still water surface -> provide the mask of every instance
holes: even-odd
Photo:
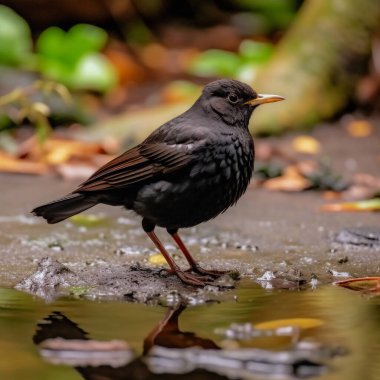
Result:
[[[252,347],[276,351],[287,350],[294,344],[289,336],[260,337],[240,342],[227,339],[216,332],[235,323],[250,323],[254,325],[263,322],[286,318],[311,318],[320,320],[323,324],[302,331],[299,339],[320,343],[329,347],[341,347],[345,353],[328,360],[326,371],[321,375],[313,377],[323,380],[331,379],[348,380],[380,380],[380,304],[378,298],[369,299],[352,291],[331,286],[325,286],[315,290],[293,291],[266,290],[247,281],[243,281],[238,289],[234,290],[238,300],[186,308],[178,316],[178,326],[180,331],[194,333],[186,335],[187,339],[197,340],[199,345],[206,344],[217,347]],[[12,289],[0,289],[0,380],[15,380],[22,379],[37,380],[52,379],[56,380],[99,379],[138,379],[135,375],[127,370],[122,373],[115,371],[100,375],[90,371],[81,371],[68,365],[54,365],[42,359],[37,345],[32,340],[36,340],[36,330],[42,330],[37,325],[54,312],[67,319],[68,323],[87,332],[89,338],[106,341],[116,339],[126,340],[133,350],[136,359],[141,355],[151,333],[167,315],[169,308],[124,302],[99,302],[82,299],[59,299],[51,303],[46,303],[42,300]],[[141,378],[158,379],[224,379],[221,375],[203,374],[193,377],[186,375],[146,375],[146,369]],[[260,376],[252,372],[245,378],[256,379],[273,379],[269,376]],[[172,329],[170,338],[176,340],[180,334],[176,329]]]

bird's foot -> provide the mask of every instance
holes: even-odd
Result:
[[[187,270],[198,274],[203,275],[210,276],[213,278],[217,278],[223,276],[223,275],[232,272],[230,271],[210,270],[202,268],[199,264],[195,264],[189,269]]]
[[[212,285],[212,281],[215,279],[211,276],[191,273],[191,269],[183,271],[184,270],[177,270],[165,269],[160,272],[160,275],[162,275],[166,277],[172,275],[176,275],[183,283],[194,286],[201,286]]]
[[[197,286],[201,286],[212,285],[213,278],[209,276],[206,276],[195,274],[190,273],[186,271],[178,271],[175,273],[183,283],[190,285]]]

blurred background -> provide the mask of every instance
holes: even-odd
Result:
[[[323,374],[321,379],[379,379],[379,298],[368,300],[370,294],[378,296],[380,287],[378,273],[380,235],[378,217],[380,195],[380,0],[323,0],[0,0],[0,321],[1,379],[79,379],[79,375],[71,367],[46,363],[40,359],[40,338],[50,325],[37,320],[56,321],[58,334],[74,332],[74,336],[103,340],[124,339],[136,354],[133,364],[139,379],[155,377],[147,370],[141,374],[143,342],[177,343],[215,344],[227,351],[244,348],[263,348],[270,354],[282,351],[292,359],[296,353],[292,375],[302,378]],[[195,100],[206,83],[219,78],[233,78],[250,84],[257,92],[282,95],[287,100],[256,109],[249,128],[255,137],[256,155],[254,178],[243,200],[219,218],[185,234],[185,239],[209,266],[238,269],[246,278],[224,303],[192,296],[188,302],[199,307],[186,309],[181,317],[182,332],[178,327],[179,312],[171,322],[164,307],[148,307],[154,296],[165,306],[178,302],[176,292],[161,293],[154,276],[130,276],[127,267],[137,261],[150,268],[162,266],[162,257],[150,247],[138,224],[139,220],[116,208],[107,208],[104,213],[88,214],[53,227],[29,215],[32,208],[66,193],[116,155],[138,143],[161,124],[186,110]],[[68,273],[79,273],[92,287],[68,286],[64,297],[52,302],[11,289],[48,256],[61,261]],[[86,378],[133,378],[130,365],[99,367],[75,367]],[[241,339],[214,332],[221,328],[243,332],[250,326],[280,331]],[[365,277],[347,280],[358,293],[323,284],[350,277]],[[311,356],[312,372],[303,372],[299,352]],[[50,273],[37,270],[37,277],[50,284]],[[269,377],[279,365],[264,360]],[[246,369],[239,361],[228,373],[238,377],[237,368]],[[288,326],[295,326],[296,337],[282,333]],[[204,378],[223,379],[220,368],[212,378],[209,372]],[[339,360],[330,368],[326,363],[337,355]],[[199,371],[184,377],[199,379]],[[213,362],[203,354],[203,363]],[[300,292],[302,285],[311,291]]]
[[[380,3],[369,0],[354,2],[346,0],[217,0],[213,1],[187,0],[180,3],[173,0],[93,0],[52,2],[47,0],[35,0],[32,7],[28,0],[0,1],[0,172],[22,173],[33,175],[52,174],[65,179],[83,179],[114,155],[140,141],[161,124],[188,108],[199,94],[204,84],[217,78],[234,78],[248,83],[259,92],[280,94],[286,101],[257,110],[249,125],[252,133],[261,137],[257,142],[256,185],[272,190],[289,191],[320,189],[328,200],[341,199],[351,201],[373,199],[369,209],[378,209],[380,159],[378,150],[380,93]]]

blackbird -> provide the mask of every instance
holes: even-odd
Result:
[[[180,228],[192,227],[215,217],[237,202],[247,188],[252,175],[254,162],[254,143],[248,129],[249,119],[254,109],[261,104],[284,100],[282,96],[257,94],[251,87],[239,81],[222,79],[210,83],[205,86],[201,95],[187,111],[164,124],[156,130],[140,144],[125,152],[102,167],[70,194],[62,198],[36,208],[31,212],[46,219],[48,223],[56,223],[101,203],[114,206],[122,206],[142,216],[142,227],[169,264],[172,273],[176,274],[184,283],[196,286],[204,286],[212,278],[219,276],[225,272],[204,269],[194,260],[178,234]],[[184,255],[190,266],[185,272],[176,264],[154,232],[155,226],[165,227]]]

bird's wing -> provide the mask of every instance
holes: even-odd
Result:
[[[112,189],[126,187],[130,185],[152,180],[155,176],[157,178],[160,176],[178,171],[188,165],[192,160],[190,153],[191,149],[191,145],[172,145],[162,142],[151,144],[147,143],[139,145],[127,151],[102,167],[87,180],[79,186],[75,192],[95,191]]]

